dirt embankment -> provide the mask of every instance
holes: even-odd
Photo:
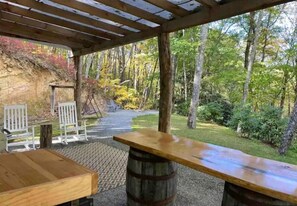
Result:
[[[50,108],[50,90],[49,83],[73,84],[72,80],[67,75],[57,68],[35,57],[34,55],[17,53],[11,53],[7,52],[2,48],[0,46],[0,118],[1,121],[3,117],[3,106],[6,104],[15,104],[24,103],[28,104],[28,111],[31,116],[39,117],[47,114]],[[73,99],[73,89],[66,89],[64,90],[58,90],[56,97],[57,101],[65,101]]]

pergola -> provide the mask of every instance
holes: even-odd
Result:
[[[169,37],[169,33],[175,31],[203,24],[257,10],[292,1],[294,0],[0,0],[0,35],[19,38],[65,46],[73,51],[76,73],[75,98],[77,101],[77,108],[81,112],[81,97],[82,69],[80,65],[80,56],[90,53],[99,51],[158,36],[160,67],[160,103],[159,130],[165,132],[169,132],[172,103],[172,75],[170,59]]]

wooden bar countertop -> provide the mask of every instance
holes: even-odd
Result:
[[[98,188],[98,174],[53,151],[42,149],[38,150],[19,153],[1,154],[0,157],[0,205],[9,206],[14,206],[18,205],[25,206],[35,206],[42,205],[44,206],[55,205],[85,197],[96,193]]]
[[[143,129],[138,131],[115,135],[114,139],[135,148],[164,158],[174,161],[202,172],[222,179],[228,182],[275,198],[297,204],[297,166],[285,163],[249,155],[240,151],[219,146],[200,142],[185,138],[180,138],[175,136],[149,129]]]

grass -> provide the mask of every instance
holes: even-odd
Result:
[[[235,149],[240,150],[248,154],[256,156],[275,160],[289,163],[297,165],[297,150],[293,148],[288,151],[287,155],[283,156],[279,155],[276,148],[272,148],[272,147],[257,140],[248,139],[239,137],[236,132],[226,127],[210,123],[199,122],[196,129],[188,129],[186,125],[187,118],[182,116],[176,115],[172,115],[172,134],[182,137],[186,137],[191,139],[213,144],[226,147]],[[157,129],[158,121],[158,115],[143,115],[145,116],[140,116],[133,119],[133,124],[132,128],[135,130],[142,128],[152,128]]]
[[[46,124],[48,124],[46,123],[52,124],[53,133],[52,134],[53,137],[58,136],[60,136],[59,124],[58,119],[48,122],[43,123]],[[86,121],[87,128],[93,126],[97,124],[97,122],[98,118],[94,115],[90,116],[84,116],[84,118]],[[35,137],[38,138],[39,138],[40,134],[40,128],[39,124],[36,124],[35,127]]]

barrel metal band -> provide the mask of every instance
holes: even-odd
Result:
[[[155,181],[164,180],[168,180],[174,177],[175,177],[176,173],[176,171],[175,171],[168,175],[156,176],[148,175],[138,174],[132,171],[131,169],[127,168],[127,173],[133,177],[135,177],[139,179],[151,180]]]
[[[131,158],[131,159],[143,162],[149,162],[156,163],[160,162],[161,163],[165,162],[169,162],[171,161],[163,158],[149,158],[139,157],[131,153],[129,153],[129,158]]]
[[[132,195],[127,191],[126,190],[127,196],[127,197],[135,202],[142,204],[140,205],[151,206],[161,206],[166,205],[172,202],[175,198],[176,194],[173,195],[163,200],[157,201],[149,201],[145,200],[135,197]]]
[[[271,204],[263,202],[260,202],[255,199],[257,198],[251,199],[243,195],[241,191],[240,193],[234,191],[234,190],[227,186],[225,186],[224,191],[225,189],[226,193],[236,200],[237,200],[241,203],[248,204],[246,205],[261,206],[271,206]],[[232,188],[233,184],[230,183],[227,183],[231,185]],[[260,194],[259,192],[259,194],[264,196],[265,197],[267,195]],[[273,198],[268,196],[267,196],[267,198]],[[253,191],[252,191],[250,192],[257,193]],[[243,189],[248,190],[248,189],[243,188]],[[238,187],[240,186],[236,186],[234,187]],[[277,200],[280,201],[282,200]]]

